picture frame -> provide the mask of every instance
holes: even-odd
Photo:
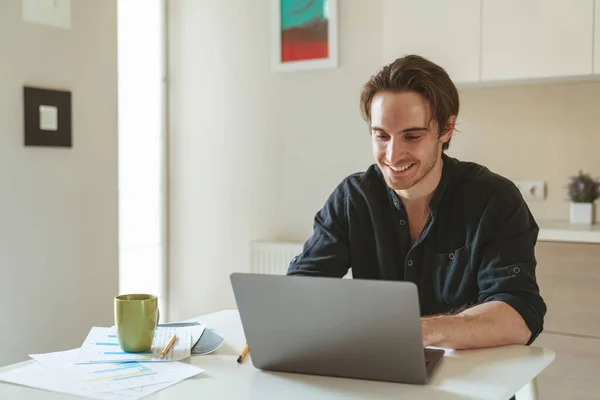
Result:
[[[276,72],[301,71],[334,68],[338,67],[338,18],[339,0],[271,0],[272,69]]]

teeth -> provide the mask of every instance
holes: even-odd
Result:
[[[408,164],[400,167],[397,167],[389,166],[391,169],[397,172],[401,172],[406,170],[414,164]]]

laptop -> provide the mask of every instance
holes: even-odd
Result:
[[[262,370],[416,384],[427,384],[443,358],[444,349],[423,348],[417,285],[411,282],[349,279],[240,273],[232,273],[230,279],[254,367]]]

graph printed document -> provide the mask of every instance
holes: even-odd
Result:
[[[184,359],[191,356],[191,350],[193,343],[199,339],[205,327],[201,326],[199,327],[158,327],[155,336],[151,351],[138,353],[129,353],[122,350],[118,342],[115,328],[94,327],[87,336],[81,348],[76,363],[111,363],[136,361],[141,362],[157,362],[176,361]],[[168,343],[174,333],[177,337],[173,346],[164,358],[160,356],[162,351]]]
[[[185,363],[175,362],[164,364],[155,363],[149,365],[136,362],[112,364],[90,364],[82,365],[74,364],[79,348],[69,351],[45,354],[31,355],[35,363],[0,374],[0,380],[46,390],[88,397],[103,400],[138,399],[158,391],[204,372],[202,369]]]

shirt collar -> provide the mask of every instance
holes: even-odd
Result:
[[[451,183],[457,161],[457,160],[448,156],[444,153],[442,153],[443,168],[442,169],[442,175],[439,183],[434,191],[433,195],[429,203],[429,208],[433,218],[436,216],[444,194],[446,190]]]

